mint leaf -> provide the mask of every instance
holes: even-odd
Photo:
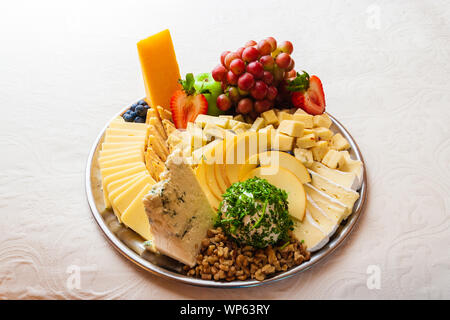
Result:
[[[308,73],[304,71],[303,72],[302,74],[301,74],[297,72],[297,77],[293,80],[288,82],[286,89],[293,92],[305,92],[309,87],[309,81],[310,77]]]

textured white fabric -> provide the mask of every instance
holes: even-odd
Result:
[[[172,298],[291,299],[352,298],[450,298],[450,134],[449,130],[450,110],[450,3],[446,1],[246,1],[217,1],[5,1],[0,4],[0,215],[0,298],[151,299]],[[222,290],[191,287],[160,279],[134,266],[111,247],[92,218],[86,200],[84,185],[84,169],[89,149],[99,131],[117,111],[145,94],[136,49],[136,41],[168,27],[171,31],[182,73],[210,71],[218,62],[220,51],[237,48],[248,40],[272,36],[293,42],[297,68],[319,75],[324,85],[328,111],[339,119],[356,139],[366,160],[369,183],[367,207],[357,227],[343,246],[326,261],[295,277],[261,288]]]

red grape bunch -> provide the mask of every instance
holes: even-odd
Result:
[[[295,63],[291,56],[293,49],[292,43],[288,41],[283,41],[277,45],[277,41],[273,37],[269,37],[258,42],[252,40],[247,42],[244,47],[241,47],[234,52],[229,51],[225,51],[221,54],[220,61],[222,63],[215,67],[212,72],[212,76],[216,81],[221,82],[224,93],[217,97],[217,105],[219,109],[226,111],[233,107],[237,113],[248,114],[253,117],[272,108],[279,93],[280,87],[284,86],[284,80],[297,76],[294,67]]]

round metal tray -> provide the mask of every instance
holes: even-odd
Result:
[[[340,132],[349,142],[351,146],[350,153],[353,158],[362,161],[364,165],[364,173],[362,185],[360,191],[360,197],[354,205],[353,212],[347,220],[343,222],[327,244],[321,249],[311,254],[311,259],[287,271],[275,274],[262,281],[253,280],[243,281],[219,282],[208,280],[203,280],[187,276],[181,273],[182,265],[169,257],[151,252],[144,248],[144,239],[127,227],[119,223],[111,210],[105,210],[101,185],[100,173],[97,159],[108,123],[99,134],[92,147],[88,159],[86,169],[86,189],[89,206],[96,221],[110,243],[125,257],[142,268],[160,277],[165,278],[192,285],[208,287],[225,288],[231,288],[257,286],[270,283],[288,278],[310,268],[327,257],[344,242],[356,224],[363,211],[367,193],[367,186],[366,169],[363,158],[356,142],[350,134],[335,118],[328,114],[333,122],[330,129],[334,132]],[[123,113],[123,111],[117,114],[114,118]]]

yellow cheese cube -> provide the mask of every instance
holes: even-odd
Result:
[[[273,124],[271,125],[277,126],[279,123],[278,117],[273,109],[271,109],[261,114],[265,121],[267,125]]]
[[[233,116],[231,115],[219,115],[220,118],[227,118],[231,120],[233,119]]]
[[[343,154],[333,149],[329,149],[328,151],[323,158],[321,162],[327,166],[332,169],[335,169],[340,166],[342,167],[344,165],[345,161]]]
[[[296,139],[296,146],[300,148],[309,148],[315,146],[316,142],[315,135],[313,134],[309,134]]]
[[[303,123],[304,124],[304,128],[313,128],[313,116],[309,114],[294,114],[293,116],[293,120],[299,121]]]
[[[315,131],[313,129],[309,128],[304,128],[303,133],[303,135],[307,135],[312,134],[315,136]]]
[[[332,122],[328,115],[324,113],[325,114],[319,115],[317,115],[313,117],[313,121],[314,127],[323,127],[328,128],[331,126]]]
[[[310,115],[302,109],[300,108],[299,108],[295,110],[294,115],[304,114],[305,115]]]
[[[239,114],[233,117],[233,119],[237,121],[243,122],[245,121],[244,118],[242,114]]]
[[[278,111],[277,117],[278,115],[278,119],[280,123],[284,120],[293,120],[293,115],[285,111],[280,111],[279,113]]]
[[[225,139],[226,135],[226,130],[214,124],[207,124],[204,129],[203,132],[205,136],[208,140],[211,140],[213,138]]]
[[[315,146],[311,148],[311,152],[312,150],[314,160],[320,162],[328,151],[328,142],[326,141],[317,141]]]
[[[312,166],[314,162],[313,159],[313,155],[311,150],[308,150],[300,148],[295,148],[294,150],[294,154],[296,158],[300,160],[303,164],[304,166],[308,168]]]
[[[278,150],[283,151],[291,151],[293,146],[294,138],[279,132],[275,134],[274,139],[274,143],[272,143],[272,147]]]
[[[298,121],[292,120],[282,120],[284,121],[280,122],[279,129],[278,127],[279,132],[283,133],[292,137],[300,137],[303,135],[303,131],[304,127],[303,123]]]
[[[317,138],[323,140],[327,140],[327,141],[331,139],[333,135],[333,133],[330,129],[323,127],[318,127],[313,129]]]
[[[265,126],[265,122],[264,118],[260,117],[258,117],[254,122],[251,128],[250,127],[250,131],[258,131]]]
[[[207,141],[207,138],[202,129],[195,126],[191,133],[192,139],[192,146],[194,150],[199,148],[205,145]]]
[[[350,148],[350,144],[339,132],[332,137],[330,146],[331,146],[332,149],[339,150],[339,151],[348,149]]]
[[[202,125],[202,127],[205,127],[208,123],[217,125],[218,126],[222,128],[226,128],[230,119],[226,118],[221,118],[219,117],[202,114],[198,115],[195,121],[195,123],[198,123]]]

